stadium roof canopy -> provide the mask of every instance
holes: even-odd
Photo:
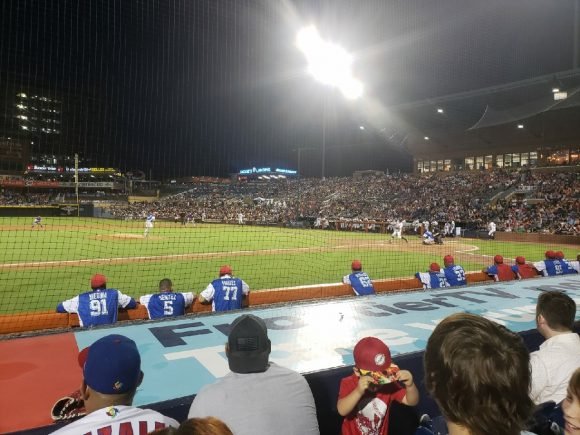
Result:
[[[408,149],[415,158],[444,158],[465,156],[471,152],[489,154],[501,149],[508,152],[567,143],[580,140],[580,70],[572,70],[552,75],[548,75],[522,81],[400,105],[391,108],[393,122],[391,128],[405,132]],[[567,93],[567,98],[555,100],[554,86]]]

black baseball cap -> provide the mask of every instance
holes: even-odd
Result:
[[[266,323],[260,318],[251,314],[246,314],[235,319],[231,326],[228,338],[228,360],[230,371],[237,373],[251,373],[264,372],[268,367],[269,355],[271,351],[271,343],[268,337]]]

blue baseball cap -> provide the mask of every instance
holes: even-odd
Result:
[[[78,358],[79,364],[83,370],[84,382],[92,389],[103,394],[122,394],[136,389],[139,385],[142,378],[140,354],[134,341],[123,335],[112,334],[101,338],[80,352]]]

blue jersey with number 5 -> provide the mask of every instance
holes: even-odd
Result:
[[[184,314],[185,308],[185,299],[182,293],[174,293],[166,292],[152,295],[147,307],[151,319],[166,317],[180,316]]]
[[[455,286],[460,286],[468,284],[466,280],[465,272],[462,266],[457,265],[453,265],[445,268],[444,270],[445,276],[450,286],[454,287]]]
[[[238,278],[228,277],[214,280],[212,283],[213,288],[216,290],[213,299],[214,311],[226,311],[238,309],[242,308],[243,290],[242,280]]]

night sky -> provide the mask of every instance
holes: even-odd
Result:
[[[574,0],[375,0],[371,1],[319,0],[286,1],[266,0],[4,0],[0,1],[0,109],[9,119],[13,95],[19,90],[59,96],[63,103],[63,135],[45,151],[63,154],[77,152],[99,165],[152,171],[157,178],[196,175],[226,176],[230,172],[251,166],[298,167],[296,148],[302,148],[301,170],[305,176],[320,176],[323,106],[326,99],[327,175],[349,175],[355,169],[410,170],[410,160],[401,141],[404,132],[393,132],[383,125],[392,105],[510,82],[571,69]],[[322,36],[340,44],[355,55],[355,74],[365,83],[365,98],[354,103],[345,100],[339,93],[314,81],[305,71],[305,60],[293,43],[297,30],[307,24],[316,24]]]

